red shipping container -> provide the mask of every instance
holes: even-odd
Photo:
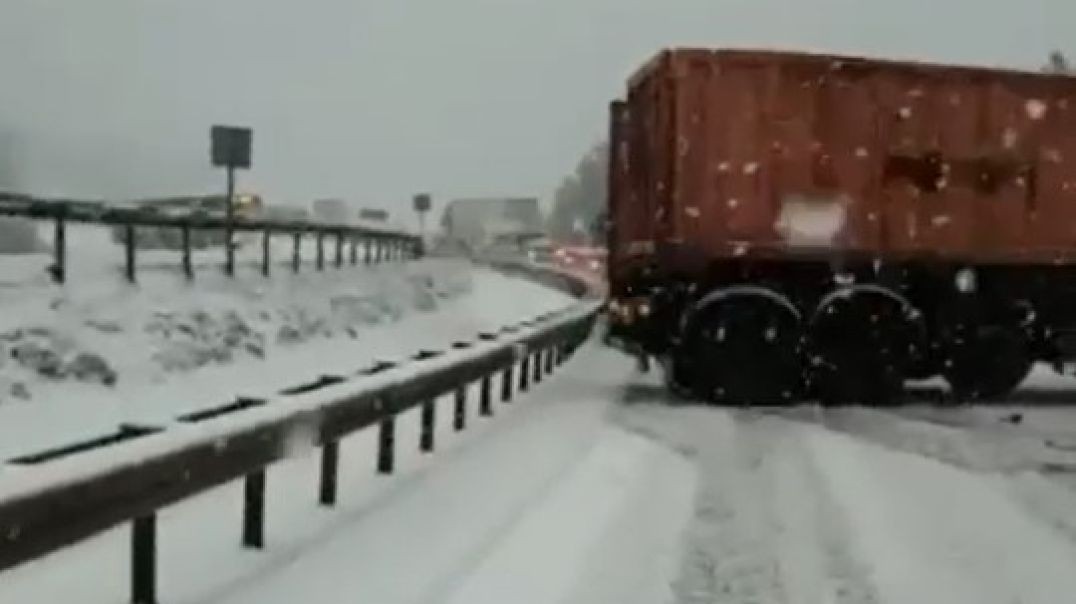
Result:
[[[685,268],[715,258],[735,256],[811,256],[932,257],[977,263],[1070,262],[1076,259],[1076,77],[999,70],[762,51],[673,50],[660,53],[631,79],[626,100],[612,104],[610,177],[611,263],[616,268],[659,253],[664,268]]]

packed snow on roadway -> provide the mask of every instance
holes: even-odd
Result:
[[[326,242],[326,269],[315,271],[313,249],[304,249],[300,273],[291,273],[291,238],[282,237],[269,280],[260,275],[260,245],[242,250],[236,279],[222,275],[222,250],[201,250],[195,259],[196,277],[192,284],[182,276],[179,252],[139,251],[137,285],[123,279],[123,252],[101,229],[72,227],[68,236],[70,261],[64,286],[52,283],[46,269],[53,259],[47,254],[0,255],[0,456],[5,458],[108,433],[120,422],[158,422],[187,411],[225,403],[239,396],[262,396],[336,372],[353,373],[375,362],[405,359],[423,349],[438,349],[572,303],[570,296],[459,261],[431,260],[366,266],[361,262],[335,269],[335,246]]]
[[[639,375],[628,358],[593,341],[548,379],[508,404],[497,402],[493,418],[471,418],[466,432],[452,431],[449,398],[439,400],[436,454],[419,455],[417,416],[407,412],[398,423],[399,472],[391,477],[374,475],[375,430],[342,441],[340,504],[332,511],[316,507],[315,492],[319,455],[301,452],[269,470],[267,549],[245,553],[238,547],[242,485],[230,485],[165,510],[159,523],[162,602],[241,604],[315,603],[579,604],[830,603],[851,604],[1057,604],[1076,591],[1076,409],[1060,404],[1065,393],[1031,383],[1012,403],[989,407],[819,408],[714,408],[672,399],[655,375]],[[77,601],[89,604],[122,601],[127,590],[129,533],[120,529],[0,576],[0,601]]]

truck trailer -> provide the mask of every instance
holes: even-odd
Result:
[[[1076,78],[1057,74],[773,51],[679,49],[662,51],[629,80],[626,97],[610,105],[609,228],[610,338],[663,361],[670,386],[695,396],[732,404],[770,404],[810,398],[830,403],[888,404],[901,400],[907,380],[943,377],[959,399],[997,398],[1015,389],[1040,360],[1065,373],[1076,360]]]

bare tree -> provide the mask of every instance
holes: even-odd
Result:
[[[591,242],[598,238],[597,228],[606,209],[606,196],[607,170],[609,150],[607,143],[603,142],[593,147],[578,163],[574,173],[566,177],[556,191],[553,210],[550,219],[550,230],[553,236],[559,240],[578,243]]]
[[[1061,74],[1071,74],[1075,73],[1070,63],[1063,53],[1059,50],[1055,50],[1050,53],[1047,64],[1044,66],[1043,70],[1048,73]]]

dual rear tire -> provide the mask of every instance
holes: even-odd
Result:
[[[871,284],[839,289],[824,298],[810,317],[804,319],[788,299],[769,288],[741,285],[712,293],[695,305],[682,323],[679,344],[669,357],[665,372],[674,390],[692,397],[728,405],[784,405],[806,397],[827,404],[892,405],[903,400],[905,380],[924,371],[923,359],[931,355],[941,358],[940,373],[946,378],[959,401],[998,398],[1014,390],[1026,377],[1033,361],[1027,334],[1017,327],[997,325],[960,326],[941,335],[938,345],[931,346],[922,316],[907,300],[892,290]]]

